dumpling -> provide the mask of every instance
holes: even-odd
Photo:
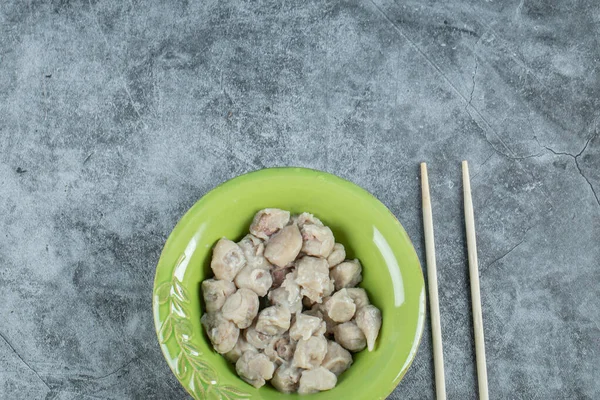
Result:
[[[259,300],[257,294],[252,290],[244,288],[240,288],[239,290],[227,298],[222,308],[222,313],[225,318],[235,323],[238,328],[244,329],[249,327],[258,313],[259,305]]]
[[[303,243],[301,249],[303,253],[313,256],[327,258],[331,253],[335,243],[335,240],[332,232],[330,228],[326,226],[320,226],[312,224],[305,224],[301,230]]]
[[[296,282],[301,288],[301,294],[307,297],[314,302],[321,303],[323,296],[328,296],[333,292],[334,286],[329,277],[329,268],[326,260],[319,258],[309,256],[305,256],[296,262],[295,278]]]
[[[334,281],[335,291],[339,290],[343,288],[350,288],[355,286],[362,281],[362,268],[360,263],[356,258],[355,260],[343,262],[336,266],[331,269],[330,274],[331,279]]]
[[[345,322],[345,323],[335,326],[333,330],[335,341],[351,352],[357,352],[363,350],[366,346],[366,339],[364,334],[357,324],[353,322]]]
[[[318,316],[325,322],[326,326],[325,334],[329,335],[333,335],[333,329],[339,324],[332,320],[327,313],[326,309],[324,304],[315,304],[310,311],[306,311],[303,313],[311,315]]]
[[[299,285],[294,281],[294,273],[289,273],[280,287],[270,291],[268,297],[272,305],[278,305],[287,307],[291,313],[299,313],[302,309],[302,298]]]
[[[264,253],[265,258],[267,258],[270,263],[280,268],[284,268],[293,261],[298,255],[303,244],[302,237],[297,225],[293,224],[285,227],[275,234],[267,241]]]
[[[301,370],[297,368],[292,366],[288,363],[283,363],[278,367],[273,376],[271,383],[278,391],[285,393],[293,393],[297,391],[299,382],[301,375]]]
[[[379,333],[382,323],[382,318],[380,310],[376,307],[372,305],[367,305],[367,306],[360,308],[356,313],[355,321],[357,325],[361,330],[366,338],[368,348],[369,352],[373,350],[375,342]]]
[[[312,336],[307,340],[302,339],[297,344],[292,363],[293,366],[305,369],[312,369],[320,366],[327,352],[327,339],[321,335],[319,336]]]
[[[327,258],[327,262],[328,262],[330,268],[335,266],[339,264],[345,260],[346,254],[345,249],[343,245],[339,243],[335,243],[333,247],[332,251]]]
[[[246,341],[243,335],[240,335],[233,349],[226,353],[224,355],[227,360],[235,364],[244,352],[250,350],[256,350],[256,348]]]
[[[255,323],[248,328],[244,330],[244,336],[247,342],[256,348],[261,350],[266,348],[269,344],[273,337],[272,335],[268,335],[261,332],[258,332],[255,328]]]
[[[334,388],[337,383],[337,378],[335,374],[323,367],[319,367],[314,369],[303,371],[299,382],[298,393],[301,394],[305,394],[316,393],[320,391],[330,390],[330,389]]]
[[[250,350],[243,353],[236,363],[236,372],[242,379],[256,388],[261,388],[266,382],[264,381],[272,379],[275,369],[275,365],[270,361],[266,355],[252,350]]]
[[[358,309],[365,306],[370,304],[370,302],[367,294],[364,288],[346,288],[347,292],[354,302],[357,308]]]
[[[342,289],[334,293],[324,304],[327,314],[332,320],[339,323],[346,322],[352,319],[356,311],[356,306],[353,300],[348,294],[346,289]]]
[[[232,241],[222,237],[217,243],[214,248],[211,263],[211,268],[216,278],[222,280],[232,281],[238,273],[246,264],[246,260],[242,250],[237,244]]]
[[[327,341],[327,353],[322,363],[322,366],[332,372],[337,376],[338,376],[352,365],[353,361],[351,353],[349,352],[340,345],[334,341]]]
[[[353,353],[367,348],[372,351],[382,325],[381,311],[371,304],[366,291],[356,286],[362,281],[362,267],[358,259],[348,261],[344,244],[336,243],[332,230],[318,218],[307,212],[292,217],[288,211],[275,208],[266,208],[255,214],[248,234],[236,244],[223,237],[214,246],[211,262],[214,278],[203,281],[201,287],[206,311],[201,322],[215,350],[235,365],[237,374],[245,381],[259,389],[270,379],[274,388],[281,392],[307,394],[332,389],[337,383],[337,377],[353,364]]]
[[[236,276],[234,282],[238,288],[246,288],[251,290],[261,297],[265,296],[272,284],[272,278],[269,269],[250,265],[246,265]]]
[[[247,262],[247,265],[254,267],[260,267],[264,269],[270,269],[270,264],[264,256],[265,245],[261,239],[251,234],[247,234],[238,244],[242,250]]]
[[[240,330],[230,321],[224,318],[221,312],[217,312],[215,313],[210,313],[204,314],[201,318],[201,322],[215,350],[219,353],[223,354],[232,350],[236,344],[239,337]]]
[[[300,312],[302,308],[302,304],[300,300],[300,296],[295,293],[288,291],[288,289],[284,287],[280,287],[269,292],[269,299],[272,305],[279,305],[287,307],[291,313],[295,313]]]
[[[321,318],[302,313],[297,313],[295,320],[290,329],[289,334],[292,339],[297,341],[301,339],[307,340],[320,329],[323,322]]]
[[[224,280],[207,279],[203,281],[201,285],[206,312],[215,312],[221,309],[227,298],[237,290],[233,282]]]
[[[312,214],[305,212],[293,217],[293,221],[297,224],[299,228],[301,228],[305,225],[310,224],[320,226],[324,226],[324,225],[321,220],[316,217]]]
[[[257,212],[249,229],[252,234],[261,239],[266,240],[272,235],[287,225],[290,219],[290,215],[289,211],[282,210],[274,208],[268,208]]]
[[[291,315],[290,311],[287,307],[278,305],[265,308],[259,313],[255,329],[259,332],[273,336],[282,334],[289,329],[290,325]]]
[[[286,333],[285,335],[273,337],[267,346],[264,350],[264,354],[268,356],[271,361],[278,365],[282,364],[282,363],[291,361],[295,351],[296,347],[296,341],[291,340],[290,336]]]

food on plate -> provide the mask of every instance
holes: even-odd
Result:
[[[227,298],[221,310],[223,317],[234,323],[238,328],[243,329],[248,328],[252,323],[258,312],[259,304],[259,300],[257,294],[253,291],[245,288],[241,288]]]
[[[321,365],[338,376],[352,365],[353,361],[351,353],[335,341],[328,340],[327,345],[327,352],[325,357]]]
[[[201,322],[214,348],[217,352],[222,354],[227,353],[232,350],[235,346],[240,334],[240,331],[234,323],[224,318],[222,312],[212,313],[204,314],[201,318]]]
[[[314,369],[303,371],[299,383],[298,394],[309,394],[332,389],[337,384],[337,378],[335,374],[323,367],[318,367]]]
[[[335,326],[333,330],[335,341],[351,352],[357,352],[362,350],[367,346],[366,338],[362,330],[358,327],[356,323],[352,321]]]
[[[363,307],[356,312],[355,321],[357,325],[362,331],[366,338],[368,350],[372,351],[374,347],[374,343],[379,333],[382,322],[381,311],[372,305],[368,305]]]
[[[265,381],[271,379],[275,370],[275,366],[266,355],[255,350],[248,350],[242,354],[242,356],[236,361],[236,373],[245,381],[257,388],[262,387],[265,383]]]
[[[350,261],[345,261],[333,267],[330,272],[331,279],[334,283],[335,289],[336,291],[344,288],[350,288],[354,287],[362,281],[362,268],[360,263],[357,259]]]
[[[270,383],[279,391],[285,393],[292,393],[297,392],[302,370],[291,366],[291,365],[286,363],[279,366],[275,372],[273,377]]]
[[[330,267],[330,268],[335,266],[339,264],[345,260],[346,254],[345,249],[343,245],[339,243],[335,243],[333,247],[332,251],[328,257],[327,256],[327,261]]]
[[[230,281],[210,279],[202,281],[202,292],[207,312],[215,312],[221,309],[225,302],[228,296],[232,295],[236,291],[236,287],[234,283]]]
[[[325,310],[330,319],[338,323],[350,321],[356,312],[356,306],[352,298],[348,294],[346,289],[344,288],[333,294],[325,303]]]
[[[264,255],[266,259],[278,268],[283,268],[296,259],[303,246],[303,238],[297,225],[293,224],[285,227],[271,237],[265,247]]]
[[[235,365],[235,369],[240,378],[259,389],[269,381],[279,392],[306,394],[329,390],[335,387],[339,375],[353,365],[353,353],[366,349],[373,350],[382,325],[382,314],[370,301],[366,290],[357,286],[362,280],[362,266],[358,259],[346,260],[346,249],[342,243],[336,243],[333,231],[310,212],[292,216],[289,211],[273,208],[266,208],[256,213],[250,226],[249,233],[236,243],[226,238],[220,238],[214,247],[210,265],[214,276],[202,282],[201,287],[205,313],[200,320],[215,350]]]
[[[232,241],[222,237],[217,243],[213,251],[213,256],[211,262],[211,268],[217,279],[222,280],[232,281],[238,273],[246,264],[246,259],[242,250],[237,244]]]

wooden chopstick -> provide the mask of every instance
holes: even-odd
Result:
[[[477,370],[479,393],[480,400],[488,400],[488,387],[483,326],[478,265],[474,217],[468,165],[467,161],[462,161],[463,190],[464,196],[464,209],[467,241],[468,255],[470,276],[472,308],[475,342],[475,346]]]
[[[421,163],[422,208],[423,210],[423,223],[424,227],[427,270],[430,304],[433,350],[435,374],[436,396],[437,400],[445,400],[446,398],[442,341],[440,320],[437,275],[435,249],[432,216],[431,200],[429,190],[427,167],[425,163]]]

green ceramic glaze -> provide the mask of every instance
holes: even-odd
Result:
[[[153,295],[154,321],[161,348],[170,367],[181,383],[194,398],[201,399],[278,399],[282,398],[339,399],[384,399],[396,387],[413,360],[422,334],[425,311],[424,281],[418,258],[407,234],[391,212],[371,194],[354,184],[327,173],[301,168],[276,168],[257,171],[233,179],[214,189],[197,202],[181,219],[166,242],[157,267]],[[200,282],[212,275],[209,265],[212,245],[223,236],[237,241],[245,235],[255,212],[266,207],[276,207],[296,213],[306,211],[314,214],[333,230],[337,241],[345,245],[349,258],[358,258],[363,264],[363,281],[360,286],[366,289],[373,304],[381,309],[383,318],[382,329],[373,352],[363,351],[355,355],[354,365],[339,377],[338,386],[331,391],[305,396],[281,394],[268,385],[257,390],[236,376],[233,366],[213,350],[201,327],[200,320],[203,311],[200,299]]]

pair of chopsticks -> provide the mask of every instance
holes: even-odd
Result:
[[[470,277],[472,309],[479,394],[480,400],[488,400],[488,387],[481,303],[477,254],[474,217],[468,166],[467,161],[462,161],[462,168],[464,208]],[[445,400],[446,396],[442,342],[440,320],[437,274],[431,203],[426,163],[421,163],[421,175],[424,231],[425,235],[426,258],[429,289],[434,361],[436,392],[436,400]]]

